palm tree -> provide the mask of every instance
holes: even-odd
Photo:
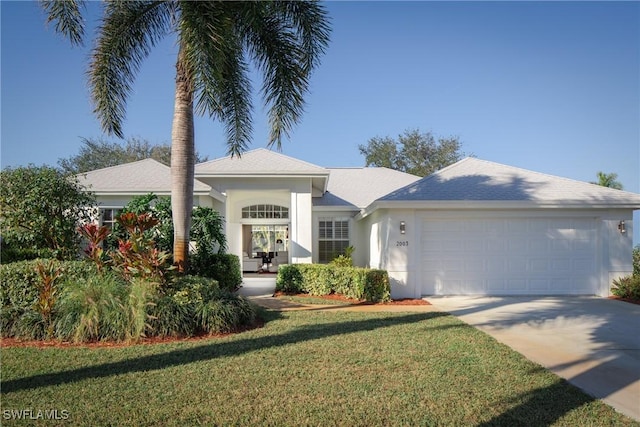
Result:
[[[618,175],[616,173],[612,173],[608,174],[601,171],[597,172],[598,182],[591,182],[591,184],[594,184],[615,189],[622,190],[623,186],[617,179]]]
[[[215,1],[147,1],[112,1],[106,3],[96,46],[93,50],[88,73],[96,113],[105,132],[121,137],[127,99],[141,63],[164,36],[176,33],[177,39],[176,82],[171,155],[172,186],[171,193],[174,228],[174,261],[182,271],[187,261],[190,224],[193,201],[194,167],[194,113],[207,114],[223,123],[226,129],[228,154],[239,156],[247,149],[252,129],[251,112],[251,83],[248,76],[249,62],[253,62],[263,76],[262,93],[269,111],[270,135],[268,146],[280,149],[282,139],[300,119],[311,73],[328,45],[330,29],[326,10],[316,1],[267,1],[245,2]],[[47,1],[42,2],[49,21],[56,23],[56,30],[67,36],[74,43],[80,43],[83,35],[81,13],[82,1]]]

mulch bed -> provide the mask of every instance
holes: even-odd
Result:
[[[382,303],[378,303],[356,300],[348,298],[340,294],[333,294],[321,296],[314,296],[307,294],[290,294],[281,292],[277,292],[273,295],[276,297],[285,296],[305,298],[312,298],[320,300],[324,299],[327,300],[334,300],[346,302],[352,305],[431,305],[428,301],[421,299],[409,299],[411,298],[398,299]]]
[[[222,337],[264,327],[264,321],[258,321],[253,325],[248,327],[240,328],[234,332],[215,334],[204,334],[188,337],[150,337],[142,338],[136,342],[125,342],[103,341],[80,343],[75,343],[52,340],[45,341],[35,340],[22,340],[14,338],[0,338],[0,348],[15,347],[55,348],[120,348],[138,345],[144,345],[163,344],[181,342],[190,342]]]
[[[615,296],[610,296],[607,298],[617,300],[634,304],[640,305],[640,300],[636,300],[627,298],[623,298]]]

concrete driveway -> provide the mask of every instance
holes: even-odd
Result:
[[[543,366],[595,397],[602,400],[627,416],[640,420],[640,305],[596,297],[461,297],[432,297],[426,298],[439,310],[449,312],[463,321],[480,329],[522,354],[530,360]]]

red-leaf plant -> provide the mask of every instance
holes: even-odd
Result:
[[[103,242],[108,236],[110,233],[110,229],[105,226],[99,227],[97,224],[89,223],[78,228],[79,233],[88,240],[88,245],[84,252],[94,261],[99,272],[102,272],[105,265],[105,252],[102,246]]]
[[[52,337],[54,328],[53,321],[53,313],[55,304],[57,297],[57,286],[56,282],[62,273],[61,268],[56,266],[53,260],[49,260],[47,264],[41,262],[37,264],[37,271],[41,281],[37,283],[38,293],[38,299],[35,306],[36,310],[40,313],[45,324],[48,339]]]
[[[110,230],[106,227],[99,227],[94,224],[88,224],[80,228],[80,233],[90,242],[85,252],[96,264],[99,271],[103,271],[106,255],[110,256],[110,263],[127,280],[131,280],[134,276],[163,282],[167,272],[174,268],[169,265],[170,254],[156,249],[155,243],[145,232],[151,229],[160,222],[149,213],[137,214],[129,212],[123,214],[116,218],[117,222],[124,228],[128,235],[128,240],[119,239],[118,249],[107,253],[102,248],[102,242],[108,237]]]

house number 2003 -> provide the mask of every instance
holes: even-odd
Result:
[[[397,247],[404,247],[409,246],[409,242],[407,241],[397,241],[396,244]]]

